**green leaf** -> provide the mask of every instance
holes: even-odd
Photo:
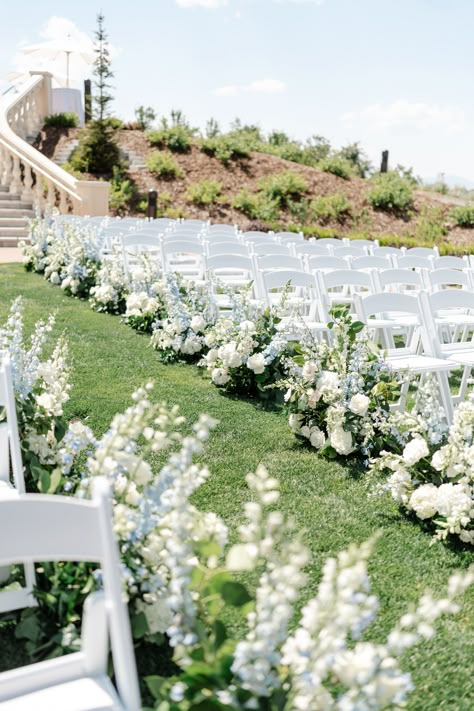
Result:
[[[131,617],[131,622],[132,634],[135,639],[140,639],[144,637],[147,633],[149,629],[146,617],[143,611]]]
[[[51,478],[49,472],[45,469],[41,469],[39,477],[38,486],[40,493],[47,493],[49,490],[51,482]]]
[[[209,588],[212,592],[221,593],[223,585],[228,582],[232,582],[233,578],[229,573],[225,572],[219,572],[212,576],[209,582]]]
[[[54,434],[57,442],[60,442],[64,437],[67,429],[67,425],[65,421],[61,419],[57,418],[55,421]]]
[[[227,639],[227,632],[226,628],[224,624],[221,620],[218,619],[213,622],[214,646],[215,650],[217,651]]]
[[[38,642],[41,637],[41,625],[36,612],[32,613],[28,610],[21,620],[16,626],[15,631],[15,637],[18,639],[27,639],[34,643]]]
[[[150,692],[155,699],[159,699],[161,695],[161,689],[165,683],[169,682],[168,678],[155,675],[150,676],[146,676],[144,679],[147,686]]]
[[[61,482],[62,474],[60,468],[55,468],[52,473],[50,485],[48,491],[46,492],[50,494],[55,493],[55,492],[60,484]]]
[[[240,607],[251,601],[252,598],[243,584],[236,582],[226,582],[222,585],[221,594],[225,602],[236,607]]]

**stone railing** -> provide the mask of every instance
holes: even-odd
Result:
[[[19,194],[24,202],[32,203],[35,209],[41,212],[47,207],[51,209],[55,207],[62,213],[72,213],[80,215],[108,215],[109,182],[101,181],[84,181],[76,179],[30,145],[26,139],[35,136],[43,125],[45,117],[51,113],[52,101],[51,74],[44,72],[32,72],[31,78],[14,97],[7,94],[0,103],[0,184],[8,187],[11,193]]]

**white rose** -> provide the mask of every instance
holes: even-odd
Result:
[[[226,368],[215,368],[212,372],[211,378],[213,382],[217,385],[225,385],[231,379]]]
[[[265,359],[262,353],[256,353],[248,358],[247,363],[247,367],[253,371],[257,375],[263,373],[265,369]]]
[[[315,408],[317,404],[320,399],[321,395],[320,391],[311,388],[307,391],[308,399],[308,406],[311,408]]]
[[[135,481],[140,485],[144,485],[148,483],[152,478],[152,471],[150,465],[146,462],[141,459],[135,471],[134,476]]]
[[[339,377],[337,373],[330,371],[323,371],[317,381],[317,388],[318,390],[323,388],[328,389],[337,389],[339,385]]]
[[[412,466],[417,463],[421,459],[429,455],[429,449],[424,439],[416,437],[408,443],[404,448],[402,455],[404,462],[407,466]]]
[[[444,468],[446,463],[446,459],[445,454],[442,448],[434,453],[431,462],[432,466],[438,471],[440,471]]]
[[[352,436],[351,432],[345,430],[341,427],[336,427],[330,434],[330,438],[329,436],[331,446],[335,449],[337,453],[343,455],[347,455],[353,451]]]
[[[317,364],[311,361],[306,361],[302,369],[302,373],[303,379],[309,382],[313,380],[315,375],[318,370]]]
[[[311,431],[309,427],[309,426],[306,425],[302,427],[301,428],[299,432],[300,435],[308,439],[310,438]]]
[[[234,368],[239,367],[242,363],[242,358],[236,349],[236,341],[232,341],[227,344],[219,348],[218,353],[219,357],[222,361],[225,367],[230,367]]]
[[[370,404],[370,398],[362,393],[360,393],[353,396],[349,402],[349,408],[354,414],[362,416],[366,414]]]
[[[436,507],[438,492],[437,487],[432,484],[424,484],[417,488],[412,494],[409,501],[410,508],[414,510],[417,516],[422,520],[433,517],[437,512],[437,505]]]
[[[192,330],[196,333],[203,332],[206,327],[207,324],[204,318],[200,315],[196,315],[192,318],[191,322],[191,326]]]
[[[37,397],[37,402],[39,406],[44,408],[46,411],[50,411],[53,409],[54,405],[54,400],[52,396],[48,393],[44,393]]]
[[[252,321],[247,320],[240,323],[240,331],[249,335],[254,334],[256,331],[255,323]]]
[[[51,274],[50,278],[50,282],[56,285],[60,284],[61,281],[59,275],[57,271],[55,271]]]
[[[204,357],[205,360],[208,365],[212,365],[216,362],[218,357],[218,353],[217,349],[210,349],[206,355]]]
[[[226,569],[233,571],[249,571],[254,569],[258,551],[255,546],[248,544],[235,544],[230,549],[226,558]]]
[[[324,434],[322,430],[317,427],[312,427],[311,430],[310,437],[309,437],[311,445],[317,449],[319,449],[324,446],[326,439]]]

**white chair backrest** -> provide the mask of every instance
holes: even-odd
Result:
[[[447,288],[455,286],[459,286],[465,289],[471,289],[471,282],[468,273],[459,269],[443,268],[439,268],[426,272],[431,289],[436,291],[443,287]]]
[[[209,235],[216,233],[223,233],[223,234],[227,233],[230,235],[236,235],[238,231],[236,225],[221,224],[217,223],[216,224],[212,224],[206,229]]]
[[[461,257],[453,256],[446,255],[448,256],[442,256],[437,258],[433,258],[432,262],[433,264],[433,269],[439,270],[440,269],[455,269],[462,270],[470,268],[468,256]]]
[[[333,255],[336,257],[358,257],[363,256],[368,254],[367,246],[363,245],[359,247],[350,245],[352,246],[346,246],[338,247],[333,249]]]
[[[265,271],[267,270],[282,269],[292,269],[301,270],[303,267],[302,262],[300,258],[291,256],[287,251],[286,254],[267,254],[263,256],[256,256],[256,262],[258,269]]]
[[[243,237],[245,240],[259,238],[271,239],[271,235],[274,234],[270,232],[256,231],[248,231],[243,233]]]
[[[132,233],[121,236],[120,241],[123,248],[129,248],[133,247],[137,248],[146,248],[137,251],[147,251],[147,248],[159,249],[160,243],[159,236],[140,232],[141,233]]]
[[[432,269],[432,260],[428,256],[408,255],[408,254],[396,258],[396,266],[400,268],[407,269]]]
[[[169,239],[162,242],[161,246],[163,257],[169,258],[172,255],[197,255],[204,256],[204,246],[196,240],[174,239]]]
[[[209,222],[208,221],[193,219],[184,219],[178,223],[180,229],[182,227],[188,228],[189,227],[195,228],[199,230],[209,226]]]
[[[219,255],[209,256],[207,259],[207,268],[209,271],[218,272],[222,270],[240,270],[244,272],[248,272],[249,275],[253,275],[254,267],[251,257],[242,255],[232,254],[225,255],[221,254]],[[215,275],[219,277],[219,272]]]
[[[277,232],[274,236],[283,243],[290,242],[300,242],[304,241],[304,237],[303,233],[299,232],[298,233],[292,232]]]
[[[363,256],[351,258],[350,261],[351,269],[358,270],[370,270],[375,269],[380,270],[389,269],[393,266],[389,255],[383,256],[366,255],[368,256]]]
[[[284,255],[288,256],[290,253],[287,245],[276,243],[278,242],[264,242],[260,243],[259,242],[251,244],[252,253],[258,256],[265,255]]]
[[[340,270],[334,270],[326,272],[320,271],[316,273],[317,281],[321,303],[321,308],[324,320],[329,322],[330,318],[329,312],[334,304],[341,303],[352,305],[355,293],[371,293],[373,290],[373,282],[370,274],[366,272],[356,271],[347,268]]]
[[[395,247],[387,246],[378,247],[374,246],[373,251],[373,256],[388,256],[386,255],[402,257],[406,252],[405,248],[399,248]]]
[[[329,256],[330,252],[328,246],[322,245],[317,242],[305,240],[301,242],[294,244],[293,249],[295,254],[310,255]]]
[[[94,483],[94,497],[91,502],[71,497],[25,494],[0,501],[0,564],[8,565],[33,561],[83,561],[99,563],[102,571],[104,603],[100,619],[87,620],[87,612],[83,628],[84,636],[81,652],[54,660],[0,674],[0,701],[54,685],[55,676],[62,682],[79,678],[104,675],[107,665],[107,647],[103,644],[105,635],[100,635],[100,644],[95,649],[94,627],[102,629],[109,625],[114,672],[120,700],[127,711],[138,711],[141,707],[137,674],[128,611],[122,596],[119,553],[112,529],[112,514],[109,487],[105,479],[99,478]],[[41,675],[41,668],[46,671]]]
[[[341,257],[327,256],[308,256],[307,259],[308,267],[311,271],[318,270],[327,271],[337,269],[348,269],[348,261]]]
[[[273,235],[269,233],[244,233],[242,236],[242,241],[247,244],[252,244],[273,242],[277,244],[277,240],[275,240]]]
[[[207,247],[208,255],[211,256],[219,254],[238,254],[244,256],[249,256],[249,249],[246,244],[241,243],[236,240],[231,241],[208,242]]]
[[[336,238],[316,238],[316,243],[323,246],[329,246],[335,248],[341,247],[345,245],[344,241],[342,239]]]
[[[359,247],[366,246],[369,250],[371,254],[373,249],[379,246],[378,240],[374,239],[375,240],[369,239],[354,239],[349,241],[349,245]]]
[[[422,289],[426,287],[425,278],[425,271],[415,271],[408,269],[393,268],[374,272],[373,277],[376,288],[380,291],[385,291],[390,290],[397,293],[402,293],[408,290],[410,291]]]
[[[464,309],[471,310],[474,314],[474,292],[458,289],[445,289],[428,294],[428,301],[430,305],[432,313],[436,314],[439,311],[444,311],[450,309]]]
[[[435,246],[431,248],[423,247],[418,247],[408,248],[406,251],[407,256],[411,256],[430,257],[439,258],[439,251],[437,246]]]

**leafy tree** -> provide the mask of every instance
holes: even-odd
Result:
[[[156,119],[156,113],[152,107],[146,107],[140,104],[135,110],[135,116],[138,124],[141,130],[148,130]]]
[[[206,123],[205,134],[206,138],[214,138],[220,134],[220,128],[219,124],[216,119],[211,117]]]
[[[364,178],[370,173],[372,166],[365,153],[358,142],[355,142],[343,147],[337,152],[337,156],[347,161],[353,165],[355,172],[359,177]]]

